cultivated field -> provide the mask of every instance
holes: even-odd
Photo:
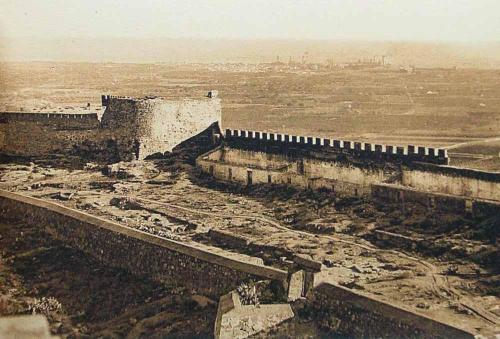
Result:
[[[33,107],[80,107],[88,102],[99,106],[100,95],[104,93],[132,96],[156,95],[170,97],[201,96],[211,89],[218,89],[223,101],[223,125],[229,127],[315,135],[399,144],[422,144],[431,146],[448,146],[500,136],[500,70],[445,69],[419,70],[409,73],[389,68],[358,70],[305,71],[295,70],[280,72],[244,72],[233,66],[142,64],[12,63],[1,63],[0,68],[1,83],[0,108],[10,110],[29,109]],[[457,146],[452,152],[498,155],[500,146],[498,142]]]

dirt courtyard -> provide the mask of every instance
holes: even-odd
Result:
[[[71,168],[59,161],[3,164],[1,168],[0,188],[49,200],[161,236],[182,241],[201,243],[216,252],[224,250],[249,258],[261,258],[266,264],[281,268],[287,268],[295,254],[308,256],[324,264],[323,279],[376,295],[390,302],[410,307],[421,313],[485,334],[498,333],[500,311],[498,257],[499,218],[480,220],[430,211],[419,205],[407,206],[404,212],[395,206],[378,206],[366,198],[338,196],[330,192],[296,191],[286,187],[269,187],[255,186],[251,188],[221,185],[204,176],[189,164],[168,159],[152,161],[121,163],[108,166],[88,164],[83,168]],[[218,230],[251,240],[251,246],[232,246],[220,241],[210,230]],[[410,245],[404,246],[380,237],[380,233],[408,238]],[[199,332],[208,331],[202,325]]]

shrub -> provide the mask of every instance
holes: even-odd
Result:
[[[62,307],[61,303],[56,299],[52,297],[43,297],[40,299],[36,298],[31,302],[29,304],[29,311],[33,314],[44,314],[47,318],[51,318],[53,314],[61,311]]]

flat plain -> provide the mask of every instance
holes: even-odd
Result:
[[[500,141],[497,137],[500,130],[500,70],[456,69],[415,69],[408,71],[387,67],[360,69],[329,69],[325,67],[316,70],[309,67],[268,64],[270,66],[250,70],[242,64],[124,64],[56,63],[41,62],[37,63],[0,63],[1,86],[3,90],[0,94],[0,109],[14,111],[40,108],[63,109],[67,107],[80,107],[88,103],[98,106],[101,94],[136,96],[152,95],[167,97],[198,97],[213,89],[218,90],[223,102],[223,127],[291,133],[393,144],[419,144],[431,146],[455,146],[453,151],[497,156],[500,150]]]

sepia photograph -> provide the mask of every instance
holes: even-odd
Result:
[[[172,338],[445,338],[500,339],[500,2],[496,0],[46,0],[0,0],[0,339],[97,338],[107,339]]]

